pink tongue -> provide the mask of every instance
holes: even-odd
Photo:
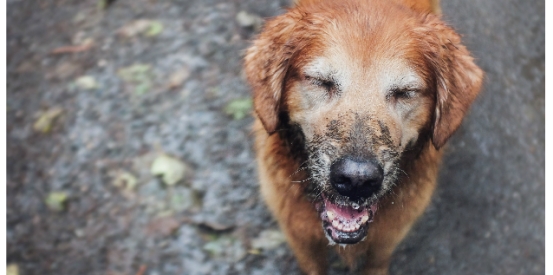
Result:
[[[326,210],[334,212],[342,221],[354,221],[359,219],[363,217],[363,216],[367,216],[369,215],[368,210],[366,207],[360,207],[357,209],[352,208],[354,207],[348,206],[341,206],[334,204],[329,201],[325,199],[324,201]]]

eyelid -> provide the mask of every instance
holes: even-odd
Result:
[[[412,98],[420,91],[416,88],[392,88],[390,91],[388,96],[392,96],[398,98]]]
[[[307,75],[304,75],[304,79],[310,83],[310,84],[315,86],[319,88],[320,89],[324,89],[327,95],[332,97],[340,93],[340,85],[336,82],[334,78],[330,77],[329,78],[315,77]]]
[[[335,81],[331,78],[311,77],[313,76],[305,75],[305,79],[315,85],[327,88],[336,87],[337,87],[337,85]]]
[[[306,75],[304,76],[306,80],[311,80],[316,81],[327,82],[325,81],[332,82],[332,79],[323,77],[319,77],[315,76]]]

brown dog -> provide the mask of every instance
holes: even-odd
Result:
[[[440,20],[436,0],[409,1],[372,0],[322,1],[302,1],[288,12],[269,21],[245,57],[245,71],[252,87],[257,118],[254,127],[261,191],[270,209],[278,221],[304,272],[311,274],[323,274],[326,270],[326,250],[329,245],[340,244],[338,252],[350,266],[362,267],[365,274],[387,274],[390,258],[395,248],[427,206],[435,187],[442,146],[459,126],[468,108],[480,90],[483,73],[476,65],[457,33]]]

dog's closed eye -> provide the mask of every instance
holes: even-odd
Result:
[[[339,87],[336,82],[332,79],[327,78],[323,78],[308,76],[306,74],[305,79],[306,81],[315,86],[322,88],[330,95],[337,94],[335,93],[339,92]]]
[[[390,100],[394,99],[395,100],[399,100],[410,99],[415,97],[419,91],[417,89],[407,88],[392,88],[387,95],[387,98]]]

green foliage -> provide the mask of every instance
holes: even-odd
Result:
[[[239,99],[233,100],[227,104],[227,105],[224,110],[227,115],[232,116],[234,120],[239,120],[244,118],[251,111],[252,107],[252,102],[251,98],[242,98],[244,99]]]

